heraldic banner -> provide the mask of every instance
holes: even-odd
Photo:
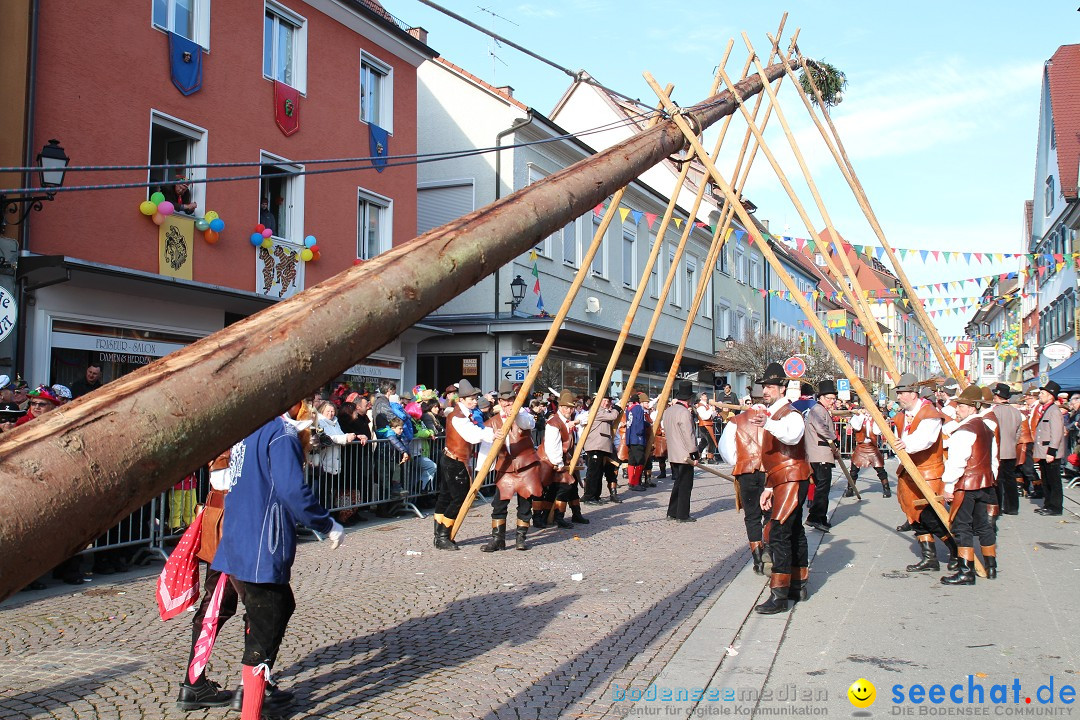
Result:
[[[299,117],[300,91],[279,81],[274,80],[274,106],[275,122],[285,136],[290,136],[299,130]]]
[[[159,274],[182,279],[191,280],[193,276],[193,253],[195,228],[194,219],[183,215],[176,214],[165,217],[159,228]]]

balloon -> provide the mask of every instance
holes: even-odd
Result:
[[[353,266],[358,266],[364,263],[364,259],[360,258],[356,258],[353,262]]]
[[[139,209],[142,214],[147,216],[151,216],[157,212],[157,204],[148,200],[149,201],[144,201],[139,205]]]
[[[195,228],[201,232],[207,231],[210,227],[210,223],[202,218],[200,218],[195,221]]]
[[[314,235],[310,235],[305,237],[304,243],[307,248],[310,248],[316,244],[316,239]]]
[[[219,218],[214,218],[210,223],[210,229],[214,231],[219,233],[223,231],[225,227],[224,221]]]
[[[150,197],[150,202],[154,202],[155,206],[165,201],[165,195],[161,192],[154,192]]]
[[[301,259],[306,262],[312,260],[313,254],[310,249],[305,248],[305,249],[301,251]]]
[[[273,243],[272,239],[268,238],[264,238],[261,242],[261,246],[264,248],[269,249],[273,247]]]
[[[211,229],[209,229],[204,232],[204,238],[208,244],[216,244],[219,239],[219,233]]]
[[[175,210],[174,204],[168,201],[164,201],[159,203],[157,207],[157,211],[162,215],[167,216],[173,214]]]
[[[261,245],[263,241],[263,236],[259,233],[252,233],[249,239],[252,245],[257,247]]]
[[[261,223],[255,226],[255,232],[259,233],[261,234],[265,228],[265,226]]]
[[[152,218],[153,222],[157,225],[161,225],[165,220],[165,216],[159,212],[155,212]]]
[[[312,260],[317,261],[321,258],[321,253],[312,250],[313,254]]]
[[[209,222],[213,221],[219,217],[217,212],[213,211],[207,211],[205,214],[205,219]]]
[[[261,232],[261,236],[265,238],[269,238],[272,237],[273,231],[269,228],[264,228]]]
[[[314,245],[309,248],[311,249],[313,253],[317,254],[321,251],[318,245]]]

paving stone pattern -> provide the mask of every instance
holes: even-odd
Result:
[[[301,544],[292,579],[297,605],[274,672],[282,686],[298,693],[293,718],[593,718],[617,716],[620,705],[612,701],[610,686],[644,686],[653,680],[748,559],[741,515],[735,512],[731,484],[699,471],[691,508],[699,523],[679,524],[665,520],[670,479],[646,493],[624,493],[624,504],[585,508],[591,525],[530,532],[530,552],[480,553],[490,527],[488,506],[478,504],[460,533],[461,552],[434,551],[431,519],[405,518],[355,527],[337,552],[317,543]],[[161,623],[153,595],[158,565],[142,576],[99,580],[72,592],[58,588],[17,596],[0,606],[0,718],[214,718],[228,714],[220,709],[183,713],[174,707],[190,638],[190,614]],[[236,617],[222,628],[209,675],[230,688],[239,682],[242,622]]]

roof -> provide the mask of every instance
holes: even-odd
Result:
[[[1078,168],[1080,164],[1080,94],[1075,91],[1080,82],[1080,44],[1060,46],[1045,66],[1048,75],[1052,117],[1057,150],[1058,172],[1062,192],[1066,200],[1075,200],[1078,196]]]
[[[520,109],[527,112],[530,109],[525,105],[513,97],[511,91],[508,87],[496,87],[490,84],[461,67],[449,61],[442,57],[436,57],[434,61],[460,75],[492,94]]]
[[[439,54],[418,37],[410,33],[408,28],[400,19],[396,18],[377,0],[344,0],[343,4],[356,10],[372,20],[384,30],[422,54],[432,58]],[[426,39],[426,33],[419,31]]]

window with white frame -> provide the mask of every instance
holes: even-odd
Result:
[[[266,0],[264,12],[263,54],[263,76],[281,82],[302,92],[306,92],[306,67],[307,23],[305,19],[282,5]]]
[[[674,274],[673,284],[669,291],[669,300],[670,304],[676,307],[682,307],[682,280],[681,273],[675,271]],[[668,258],[668,270],[670,274],[676,266],[676,247],[669,247]]]
[[[649,281],[650,285],[650,293],[653,298],[659,298],[661,287],[661,268],[663,264],[664,254],[662,250],[657,253],[651,272],[651,276]],[[655,235],[650,234],[651,242],[650,247],[653,247],[659,241]]]
[[[175,165],[202,165],[206,163],[206,130],[175,118],[152,110],[151,115],[149,164],[153,166]],[[163,192],[167,200],[177,205],[177,212],[184,212],[177,201],[175,181],[178,175],[189,179],[203,179],[206,173],[200,168],[179,168],[165,169],[158,167],[148,171],[148,180],[151,184],[147,191],[147,198],[155,191]],[[188,214],[204,214],[199,210],[205,207],[205,183],[189,183],[186,198],[187,202],[192,202],[196,205]]]
[[[392,243],[392,221],[391,217],[392,203],[390,199],[361,188],[358,192],[358,205],[357,258],[368,260],[389,249]]]
[[[760,334],[761,330],[761,319],[755,314],[751,319],[750,329],[752,336],[756,336]]]
[[[271,217],[274,223],[262,222],[271,229],[274,236],[294,243],[300,242],[303,236],[304,206],[304,183],[303,166],[290,163],[282,158],[262,153],[260,159],[262,163],[260,186],[260,199],[268,199],[269,221]]]
[[[1054,210],[1055,195],[1055,181],[1054,176],[1051,175],[1046,178],[1045,183],[1044,198],[1045,214],[1048,216]]]
[[[698,282],[697,277],[697,258],[691,256],[687,256],[685,262],[685,268],[686,282],[684,288],[684,306],[688,308],[692,307],[694,297],[696,293]]]
[[[624,224],[622,231],[623,242],[622,243],[622,265],[623,285],[632,289],[636,286],[638,265],[636,235],[636,226]]]
[[[759,259],[755,256],[751,256],[749,260],[749,285],[754,288],[762,288],[761,277],[761,269]]]
[[[705,292],[702,303],[703,318],[712,319],[713,295],[713,280],[711,277],[706,281]]]
[[[726,301],[722,301],[718,303],[717,330],[717,335],[719,339],[724,340],[731,335],[731,311],[730,306]]]
[[[607,278],[607,267],[606,260],[607,246],[606,237],[601,239],[591,265],[591,271],[592,275],[603,278]],[[594,213],[593,216],[592,235],[589,239],[590,244],[596,237],[602,223],[602,219]]]
[[[745,314],[741,310],[736,312],[736,322],[735,326],[736,328],[735,339],[741,342],[747,339],[746,332],[747,334],[747,319]]]
[[[579,247],[577,235],[577,226],[576,221],[572,221],[565,226],[562,230],[560,236],[562,242],[563,264],[573,267],[578,267],[579,260],[578,251]]]
[[[739,283],[746,284],[748,281],[748,265],[746,256],[742,248],[737,246],[735,251],[736,279]]]
[[[171,32],[195,42],[205,49],[209,49],[210,31],[210,0],[152,0],[152,23],[154,27]]]
[[[534,248],[539,255],[549,259],[553,258],[554,247],[558,247],[559,242],[564,240],[565,230],[556,230],[553,234],[546,236],[539,240],[537,244]],[[531,185],[547,176],[547,173],[541,170],[534,165],[530,163],[527,167],[528,184]],[[576,236],[572,260],[567,262],[568,258],[564,254],[564,262],[576,267],[577,263]]]
[[[727,332],[724,336],[725,338],[730,337],[735,337],[735,333],[737,332],[737,326],[736,311],[733,309],[727,309],[725,314],[727,318],[726,323]]]
[[[391,66],[366,52],[361,51],[360,92],[360,121],[378,126],[392,133],[393,129],[393,70]]]
[[[727,275],[731,274],[733,246],[737,242],[732,234],[731,238],[725,242],[720,252],[719,271]]]

